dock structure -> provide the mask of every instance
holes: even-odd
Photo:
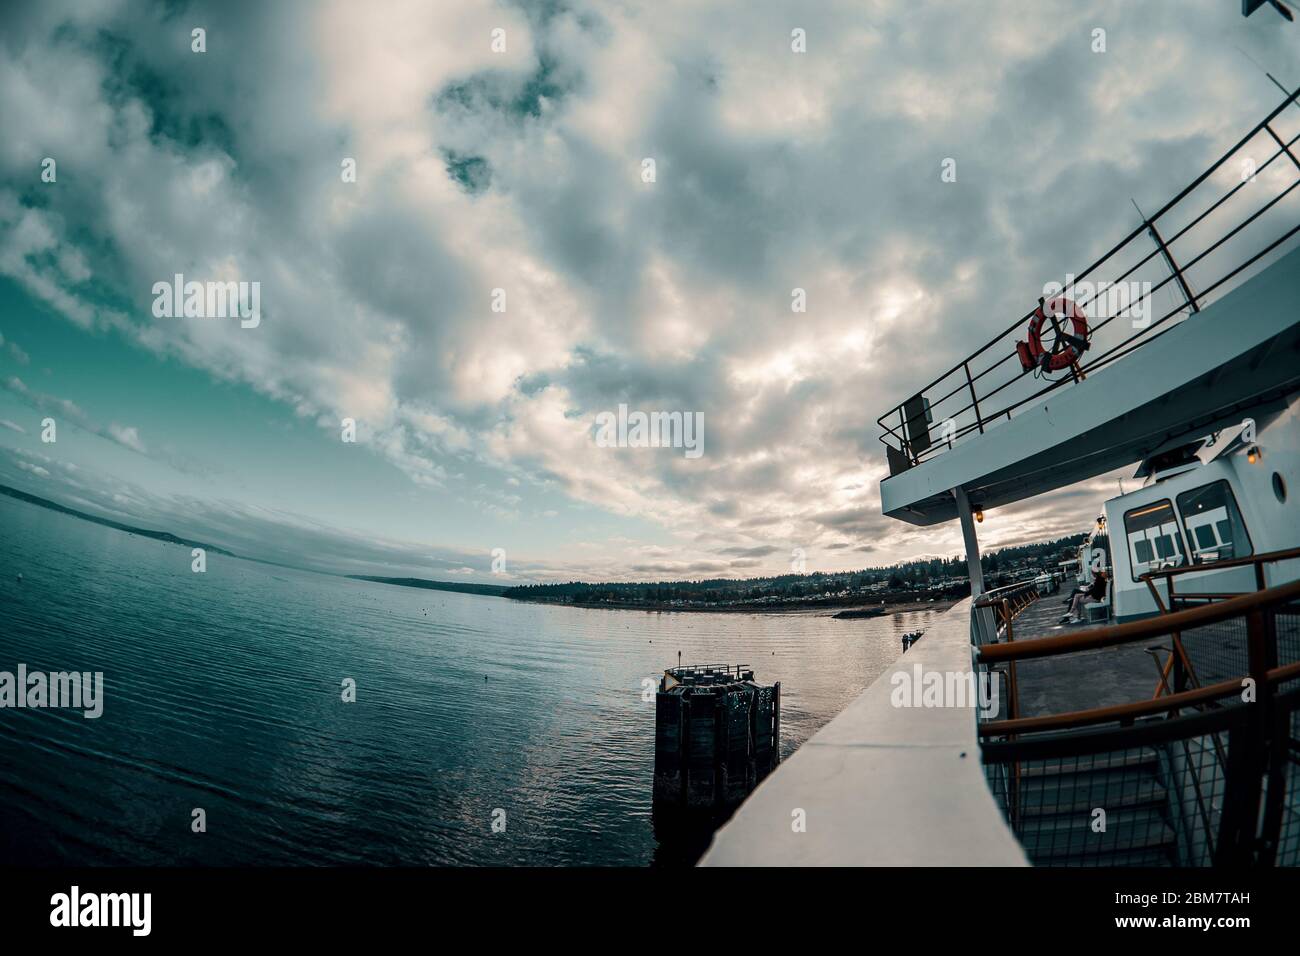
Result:
[[[755,682],[753,670],[744,665],[705,664],[670,668],[663,673],[656,698],[656,731],[654,795],[655,803],[695,809],[730,807],[742,801],[779,762],[780,683],[764,687]]]

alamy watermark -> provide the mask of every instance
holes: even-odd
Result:
[[[79,886],[73,885],[67,893],[56,893],[51,898],[50,926],[58,928],[99,927],[117,927],[130,928],[134,936],[148,936],[151,931],[151,893],[145,892],[102,893],[82,892]]]
[[[1133,329],[1145,329],[1151,324],[1151,309],[1152,287],[1151,282],[1076,281],[1074,274],[1068,274],[1064,285],[1054,281],[1046,283],[1043,288],[1043,299],[1048,302],[1062,296],[1078,304],[1089,321],[1094,322],[1111,318],[1131,320]]]
[[[629,411],[627,404],[620,404],[616,413],[607,410],[596,415],[596,445],[601,447],[662,448],[682,448],[687,459],[697,459],[703,454],[703,412]]]
[[[910,671],[899,669],[890,676],[891,691],[890,700],[893,707],[904,708],[978,707],[982,718],[993,719],[999,714],[1000,706],[996,675],[988,672],[925,670],[918,661]]]
[[[26,665],[19,663],[16,672],[0,671],[0,708],[62,708],[83,710],[83,717],[90,719],[98,718],[103,713],[103,672],[28,672]]]
[[[259,281],[186,281],[183,274],[177,272],[171,282],[163,281],[155,282],[152,287],[154,298],[152,311],[155,318],[238,318],[242,328],[256,328],[261,322]]]

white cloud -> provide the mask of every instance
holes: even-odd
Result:
[[[107,432],[112,439],[125,447],[144,454],[146,453],[146,448],[139,435],[137,427],[131,426],[122,426],[112,422],[108,427]]]
[[[1295,63],[1277,37],[1217,0],[1176,5],[975,4],[602,3],[521,9],[485,2],[435,6],[414,1],[395,5],[277,3],[211,11],[210,50],[200,62],[176,36],[176,21],[131,5],[47,6],[11,18],[1,53],[0,270],[81,327],[112,327],[152,350],[262,391],[332,431],[343,416],[358,419],[363,442],[423,485],[443,487],[466,459],[493,466],[522,488],[520,501],[475,497],[492,514],[553,514],[529,507],[537,488],[665,526],[682,544],[661,573],[707,571],[721,549],[771,547],[774,569],[794,545],[851,558],[868,545],[879,559],[959,548],[955,528],[921,532],[880,518],[877,483],[885,469],[874,417],[1007,323],[1044,280],[1078,264],[1078,231],[1106,244],[1130,228],[1129,194],[1159,203],[1279,98],[1224,40],[1226,30],[1269,65]],[[704,412],[707,454],[696,462],[668,452],[597,448],[590,438],[595,414],[625,401],[644,408]],[[174,275],[261,282],[264,319],[256,330],[219,322],[151,319],[150,287]],[[59,183],[39,184],[32,156],[59,159]],[[102,434],[144,453],[137,428],[111,424]],[[937,174],[944,156],[960,161],[960,186],[945,190]],[[1111,52],[1091,54],[1090,28],[1104,19]],[[1052,219],[1074,209],[1094,216],[1072,231]],[[790,52],[790,27],[807,29],[808,53]],[[808,312],[790,312],[791,288],[807,290]],[[658,182],[640,182],[642,158],[656,158]],[[342,158],[357,159],[357,183],[340,181]],[[1057,518],[1026,510],[1026,520],[1046,533]],[[491,52],[491,29],[506,29],[507,53]],[[29,189],[45,189],[39,209],[19,200]],[[491,309],[496,288],[506,290],[506,312]],[[133,80],[156,75],[168,94]]]

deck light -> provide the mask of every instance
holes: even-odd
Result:
[[[1247,452],[1247,459],[1249,463],[1254,464],[1258,462],[1262,457],[1262,453],[1258,445],[1252,445]]]
[[[977,510],[975,513],[975,518],[976,522],[981,523],[984,519],[984,515],[982,510]]]

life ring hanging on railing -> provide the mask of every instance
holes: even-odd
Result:
[[[1076,374],[1082,374],[1076,365],[1089,346],[1089,330],[1086,315],[1076,303],[1062,295],[1045,302],[1041,299],[1031,318],[1027,340],[1016,342],[1016,351],[1024,371],[1050,372],[1075,367]],[[1050,349],[1044,346],[1042,333],[1045,323],[1054,327],[1056,334]],[[1067,332],[1056,319],[1063,318],[1070,320],[1072,332]]]

